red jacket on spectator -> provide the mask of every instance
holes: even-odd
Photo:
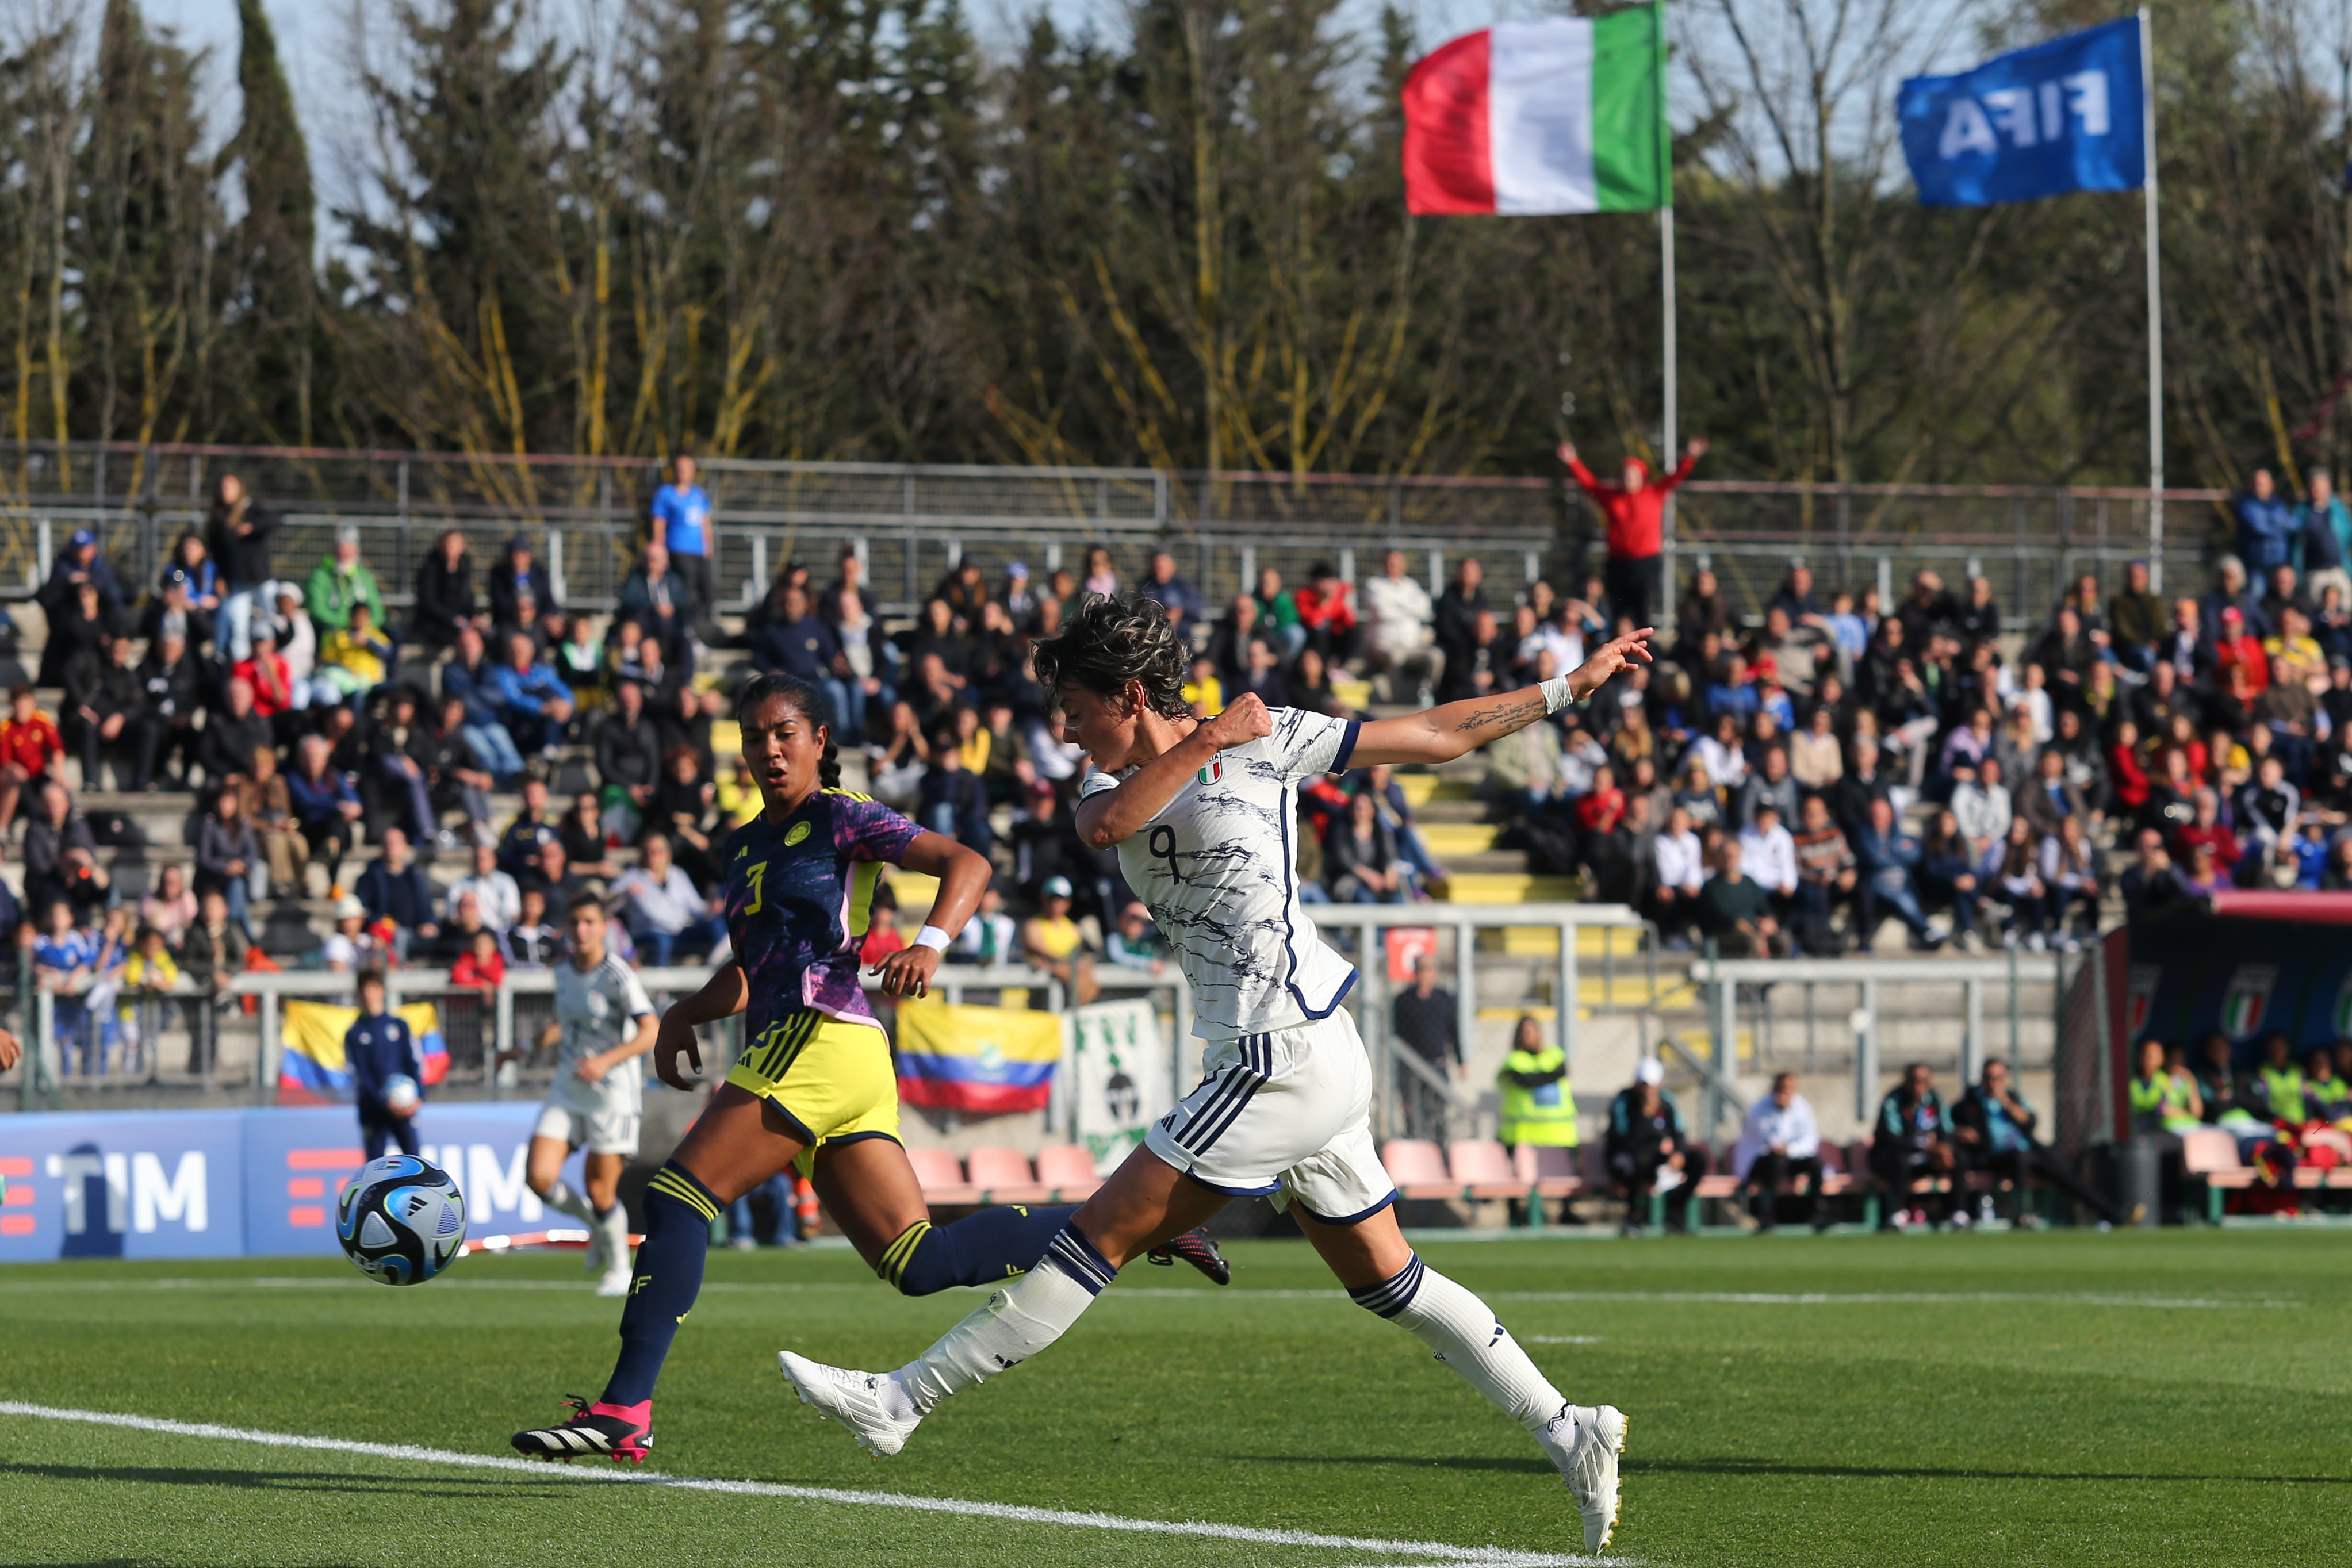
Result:
[[[2189,863],[2194,848],[2200,843],[2211,847],[2217,865],[2232,869],[2241,858],[2241,851],[2235,837],[2228,828],[2217,822],[2210,828],[2201,828],[2193,823],[2176,831],[2172,853],[2182,865]]]
[[[2234,634],[2216,640],[2216,684],[2227,688],[2231,667],[2244,670],[2248,696],[2258,696],[2270,682],[2270,660],[2260,641],[2244,631],[2242,618],[2225,614],[2224,632],[2234,630]]]
[[[506,976],[506,961],[494,950],[485,961],[469,949],[458,956],[451,967],[450,980],[453,985],[495,990]]]
[[[1342,581],[1328,598],[1322,597],[1311,584],[1292,590],[1292,599],[1301,622],[1311,629],[1342,632],[1351,630],[1356,625],[1356,616],[1347,586]]]
[[[255,656],[235,664],[232,677],[247,681],[254,691],[254,711],[265,717],[272,717],[291,706],[290,672],[284,657],[273,651],[268,656],[268,670],[264,670],[257,649]]]
[[[2149,797],[2150,784],[2148,775],[2141,764],[2133,747],[2118,744],[2110,747],[2108,756],[2115,797],[2119,804],[2136,809],[2145,806]]]
[[[1623,791],[1612,784],[1609,789],[1592,790],[1579,798],[1573,805],[1573,817],[1580,830],[1588,833],[1612,833],[1623,819],[1626,808]]]
[[[1569,463],[1570,474],[1601,510],[1606,520],[1607,553],[1612,559],[1644,559],[1662,553],[1663,512],[1666,496],[1689,476],[1697,458],[1687,456],[1665,477],[1646,481],[1640,488],[1629,492],[1621,484],[1601,480],[1579,459]],[[1627,461],[1648,476],[1647,465],[1636,457]]]
[[[29,723],[18,724],[13,719],[0,719],[0,762],[12,763],[22,768],[29,778],[39,778],[47,772],[51,762],[62,753],[62,743],[58,729],[47,715],[37,712]]]

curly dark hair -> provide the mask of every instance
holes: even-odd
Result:
[[[1162,604],[1143,596],[1126,602],[1096,594],[1081,598],[1055,636],[1039,641],[1034,650],[1037,681],[1051,695],[1070,685],[1109,697],[1118,697],[1129,680],[1141,683],[1149,707],[1165,717],[1182,717],[1192,711],[1181,696],[1186,664],[1185,650]]]
[[[826,738],[820,759],[818,773],[821,789],[839,789],[842,776],[837,744],[831,728],[830,705],[818,690],[806,682],[784,673],[760,674],[745,683],[736,695],[735,713],[740,725],[761,704],[778,697],[789,702],[811,727],[825,728]]]

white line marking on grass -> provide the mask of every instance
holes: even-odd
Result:
[[[1629,1568],[1632,1560],[1530,1552],[1496,1546],[1472,1547],[1444,1543],[1349,1537],[1214,1523],[1135,1519],[1107,1514],[886,1492],[669,1476],[640,1471],[583,1469],[514,1458],[274,1432],[0,1400],[0,1415],[84,1424],[282,1448],[344,1453],[407,1462],[522,1473],[538,1479],[653,1486],[735,1495],[889,1509],[1126,1533],[1189,1537],[1257,1544],[1372,1552],[1503,1568]],[[1580,1528],[1569,1511],[1563,1528]]]
[[[1582,1335],[1527,1335],[1521,1337],[1524,1343],[1542,1344],[1593,1344],[1605,1343],[1601,1336]]]

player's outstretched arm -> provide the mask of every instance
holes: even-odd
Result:
[[[1274,726],[1270,713],[1256,694],[1244,694],[1216,716],[1200,724],[1183,739],[1138,769],[1115,789],[1086,797],[1077,807],[1074,820],[1082,838],[1094,849],[1109,849],[1142,829],[1172,800],[1182,785],[1223,750],[1270,736]]]
[[[691,996],[672,1005],[663,1015],[654,1045],[656,1071],[662,1082],[680,1091],[692,1091],[696,1083],[678,1071],[677,1059],[683,1052],[692,1071],[698,1076],[702,1067],[695,1028],[698,1024],[715,1021],[740,1011],[748,1005],[749,984],[740,963],[730,963],[718,968],[702,988]]]
[[[927,930],[939,933],[932,940],[953,940],[975,911],[989,883],[992,867],[983,856],[943,835],[925,831],[908,843],[897,862],[905,869],[939,878],[940,886],[926,921]],[[880,976],[883,992],[893,997],[924,997],[943,951],[919,938],[917,943],[890,955],[870,971]]]
[[[1410,763],[1437,763],[1452,760],[1482,745],[1522,729],[1572,702],[1583,700],[1616,674],[1652,658],[1647,643],[1654,629],[1645,628],[1609,642],[1571,674],[1515,692],[1449,704],[1407,716],[1363,724],[1349,762],[1352,767]]]

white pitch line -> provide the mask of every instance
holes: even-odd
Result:
[[[1190,1537],[1266,1545],[1363,1552],[1511,1568],[1627,1568],[1632,1560],[1530,1552],[1496,1546],[1466,1547],[1447,1543],[1360,1538],[1213,1523],[1135,1519],[1115,1515],[885,1492],[669,1476],[638,1471],[581,1469],[517,1458],[281,1433],[114,1413],[64,1408],[0,1400],[0,1415],[84,1424],[282,1448],[343,1453],[408,1462],[523,1473],[541,1480],[644,1485],[734,1495],[887,1509],[1128,1533]]]

